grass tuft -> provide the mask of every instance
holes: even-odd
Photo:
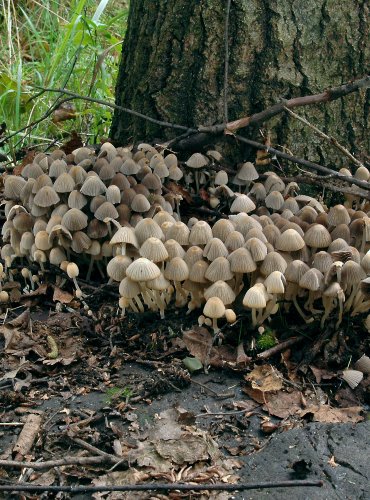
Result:
[[[5,122],[8,133],[12,133],[42,117],[55,102],[57,98],[56,94],[37,92],[32,86],[67,88],[75,93],[101,99],[114,99],[114,87],[117,76],[121,45],[125,33],[128,11],[128,2],[115,0],[102,0],[98,2],[90,0],[67,0],[63,3],[58,0],[28,0],[21,2],[14,0],[0,0],[0,42],[2,46],[0,53],[0,123]],[[95,143],[102,137],[108,135],[112,111],[97,105],[76,100],[73,103],[75,114],[73,119],[59,121],[52,115],[25,133],[19,133],[0,148],[0,152],[12,160],[13,152],[22,149],[32,148],[51,141],[63,142],[72,130],[77,131],[87,143]]]

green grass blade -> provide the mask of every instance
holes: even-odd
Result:
[[[92,18],[92,20],[94,23],[98,23],[100,19],[100,18],[103,13],[109,2],[109,0],[101,0]]]

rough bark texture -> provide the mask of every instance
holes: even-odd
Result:
[[[230,121],[262,110],[284,98],[316,93],[365,75],[369,53],[367,17],[369,13],[366,0],[350,0],[342,3],[335,0],[233,0],[230,6],[229,47],[230,55],[228,100]],[[116,89],[116,103],[157,118],[192,127],[223,122],[224,54],[224,38],[225,0],[132,0],[127,33],[123,48],[119,77]],[[297,110],[303,115],[328,134],[332,134],[356,154],[368,150],[369,91],[364,90],[336,101]],[[281,114],[264,125],[271,131],[273,144],[285,145],[296,154],[308,156],[311,160],[327,162],[330,158],[338,166],[347,165],[347,160],[314,136],[313,132],[291,118]],[[110,136],[117,142],[123,144],[131,140],[147,140],[174,137],[176,133],[120,112],[115,112]],[[258,130],[244,132],[250,137],[259,138]]]

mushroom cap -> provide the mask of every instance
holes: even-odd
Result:
[[[259,262],[264,260],[267,255],[267,248],[265,243],[259,239],[255,237],[252,237],[247,240],[244,246],[247,250],[248,249],[251,255],[254,262]]]
[[[345,287],[358,284],[359,285],[361,281],[366,278],[366,274],[361,265],[357,263],[352,260],[349,260],[343,264],[341,272],[341,283]]]
[[[140,248],[139,252],[141,256],[146,258],[154,262],[163,262],[169,257],[166,247],[160,239],[154,237],[150,237],[144,242]]]
[[[168,253],[168,257],[170,260],[175,257],[181,257],[183,260],[186,253],[182,246],[175,240],[173,239],[168,239],[164,244],[165,247]]]
[[[218,238],[223,242],[225,243],[226,239],[230,233],[234,231],[235,229],[234,225],[233,224],[230,220],[226,219],[220,219],[215,222],[215,223],[212,228],[212,233],[214,238]]]
[[[299,281],[299,287],[307,289],[311,291],[317,291],[322,289],[323,287],[324,281],[324,277],[322,273],[318,270],[313,268],[309,270],[303,275]]]
[[[13,220],[13,225],[16,230],[20,233],[23,234],[24,232],[31,231],[33,226],[33,219],[30,214],[29,214],[25,212],[21,212],[16,215]]]
[[[94,175],[92,176],[88,176],[81,187],[80,192],[85,195],[93,197],[98,195],[105,194],[105,193],[107,189],[105,185],[101,179],[98,176]]]
[[[159,176],[155,173],[150,172],[145,175],[141,182],[146,188],[152,191],[156,191],[162,188],[162,183]]]
[[[328,215],[328,219],[329,225],[334,226],[336,226],[340,224],[344,224],[349,225],[349,224],[351,220],[347,210],[343,205],[336,205],[330,209]]]
[[[85,180],[87,176],[87,174],[83,167],[79,165],[73,165],[68,172],[69,174],[73,179],[76,185],[82,185]]]
[[[75,186],[75,182],[72,176],[65,172],[66,173],[64,173],[57,177],[54,183],[54,188],[57,193],[69,193],[74,190]]]
[[[221,171],[218,171],[215,177],[214,183],[216,186],[227,185],[228,183],[228,174],[223,170],[219,170]]]
[[[231,213],[248,213],[254,210],[256,207],[254,203],[247,195],[243,194],[242,194],[238,196],[237,196],[231,205],[230,210]]]
[[[218,297],[222,301],[224,305],[228,305],[233,303],[236,297],[235,293],[230,286],[224,281],[218,280],[209,287],[204,291],[204,296],[206,300],[212,297]]]
[[[120,169],[120,172],[126,175],[134,175],[138,173],[140,169],[140,165],[138,165],[133,159],[127,158],[123,163]]]
[[[137,238],[133,229],[129,227],[120,227],[111,238],[110,243],[112,245],[116,245],[120,246],[123,244],[130,244],[134,246],[135,248],[139,248],[139,244],[138,243]]]
[[[283,274],[279,271],[274,271],[265,279],[264,284],[268,293],[273,294],[283,294],[285,290],[286,280]]]
[[[192,245],[205,245],[208,241],[212,239],[212,230],[207,222],[201,220],[195,223],[191,229],[189,237],[189,243]]]
[[[190,231],[188,227],[183,222],[179,221],[176,221],[170,228],[168,232],[168,239],[173,239],[179,243],[180,245],[184,245],[185,246],[189,244],[189,237]]]
[[[132,280],[138,282],[142,282],[158,278],[161,272],[157,265],[146,258],[140,257],[131,263],[126,270],[126,275]]]
[[[294,260],[288,264],[286,269],[284,273],[286,280],[292,283],[298,284],[302,276],[309,270],[309,266],[305,263],[299,260]]]
[[[278,237],[275,243],[275,248],[278,250],[288,252],[301,250],[305,246],[305,242],[301,235],[297,231],[293,229],[288,229],[281,233]]]
[[[282,273],[284,273],[287,267],[287,263],[285,259],[277,252],[273,251],[273,252],[268,253],[266,257],[261,266],[260,270],[263,275],[266,276],[270,275],[273,271],[279,271]]]
[[[47,186],[53,186],[53,183],[50,177],[46,174],[42,174],[37,178],[33,184],[32,189],[32,194],[36,194],[42,187]]]
[[[266,193],[271,193],[272,191],[276,191],[283,192],[285,189],[285,185],[283,181],[274,173],[270,172],[265,182],[264,181],[264,186],[266,190]]]
[[[196,262],[200,260],[203,260],[203,251],[200,247],[194,245],[190,247],[189,247],[186,252],[184,258],[184,260],[190,268],[190,270],[195,263]]]
[[[190,158],[186,161],[186,165],[191,168],[195,169],[199,169],[205,166],[209,163],[209,160],[205,156],[200,153],[194,153],[194,154],[190,156]]]
[[[237,249],[230,254],[228,258],[230,264],[230,268],[232,272],[237,273],[250,273],[256,270],[257,266],[253,259],[251,254],[249,250],[243,247]]]
[[[224,257],[217,257],[208,267],[205,273],[205,278],[210,281],[215,282],[219,280],[227,281],[233,278],[235,276],[231,270],[230,262]]]
[[[87,234],[81,231],[76,231],[75,233],[74,231],[71,247],[73,251],[77,253],[81,253],[88,249],[91,245],[91,240],[87,235]]]
[[[182,178],[184,174],[182,170],[177,166],[173,167],[170,167],[169,170],[169,176],[168,174],[169,179],[176,181],[178,181]]]
[[[225,241],[225,245],[229,252],[232,252],[239,248],[243,247],[243,246],[245,242],[244,237],[239,231],[233,230],[227,237]]]
[[[116,219],[119,217],[118,211],[116,209],[113,204],[107,201],[103,203],[97,208],[97,209],[94,214],[95,218],[102,221],[107,218]]]
[[[6,199],[15,200],[19,200],[21,192],[24,187],[27,183],[25,179],[19,176],[10,175],[6,177],[4,184],[4,195]]]
[[[175,257],[168,262],[165,269],[164,275],[168,280],[177,281],[183,281],[189,278],[189,269],[187,265],[184,260],[180,257]]]
[[[68,263],[66,270],[68,277],[72,279],[77,277],[79,274],[79,269],[76,263],[72,262]]]
[[[132,259],[126,255],[117,255],[112,258],[109,262],[107,266],[107,273],[109,277],[115,281],[120,282],[126,277],[126,270],[131,263],[132,263]]]
[[[131,299],[139,295],[141,291],[139,286],[137,282],[132,280],[128,277],[125,277],[121,282],[119,286],[119,292],[122,298],[123,297],[129,299]]]
[[[21,173],[22,177],[23,177],[27,179],[31,178],[36,179],[41,175],[44,173],[44,172],[40,165],[36,164],[37,163],[33,163],[27,165],[23,168]]]
[[[38,250],[46,251],[50,249],[52,245],[49,241],[49,235],[46,230],[43,230],[38,232],[35,236],[35,245]]]
[[[86,159],[90,159],[93,156],[94,152],[93,150],[87,147],[80,147],[82,148],[78,148],[71,152],[74,157],[74,160],[76,164],[77,164]]]
[[[69,208],[74,208],[81,209],[86,205],[88,201],[86,197],[81,193],[77,190],[74,190],[70,192],[68,199],[68,204]]]
[[[154,220],[149,218],[146,218],[139,221],[136,226],[134,231],[137,238],[138,244],[141,246],[145,240],[150,237],[154,237],[158,238],[163,241],[164,240],[164,236],[163,232],[158,224]]]
[[[308,230],[305,234],[304,239],[306,245],[315,248],[328,248],[332,240],[329,231],[325,227],[320,224],[313,224]]]
[[[131,209],[136,212],[142,213],[147,212],[150,208],[150,203],[147,198],[144,194],[135,194],[135,195],[131,202]]]
[[[226,257],[230,254],[229,253],[226,247],[222,241],[220,239],[216,238],[211,238],[205,246],[203,252],[203,256],[207,258],[208,260],[213,261],[218,257]]]
[[[115,205],[116,205],[120,204],[121,200],[121,193],[119,187],[115,185],[110,185],[107,189],[106,193],[106,197],[107,201]]]
[[[312,265],[321,272],[324,273],[328,270],[333,263],[333,259],[331,255],[328,252],[324,251],[320,251],[315,254]]]
[[[161,291],[165,290],[171,286],[171,283],[164,277],[162,273],[159,277],[152,280],[147,281],[147,287],[153,290]]]
[[[130,188],[130,184],[125,175],[119,172],[115,174],[110,183],[110,185],[116,185],[122,192],[124,189],[128,189]]]
[[[165,156],[164,161],[166,165],[169,169],[172,167],[177,167],[178,165],[178,161],[176,155],[172,153],[169,154]]]
[[[237,177],[242,180],[247,181],[253,181],[259,178],[259,175],[252,162],[246,162],[242,164],[237,173]]]
[[[189,278],[192,282],[199,283],[208,283],[208,281],[205,276],[205,274],[209,266],[209,264],[205,261],[200,259],[193,263],[191,266],[189,264]]]
[[[108,228],[106,224],[105,223],[94,218],[89,223],[87,229],[87,235],[92,239],[100,239],[105,237],[108,233]]]
[[[87,215],[80,210],[75,208],[71,208],[65,213],[62,218],[62,225],[70,231],[78,231],[83,229],[87,227],[88,221]]]
[[[267,292],[265,287],[263,284],[259,283],[250,288],[246,293],[243,299],[243,306],[248,307],[252,309],[262,309],[266,307],[266,300]]]
[[[269,193],[265,199],[265,204],[267,208],[270,208],[274,210],[279,210],[283,207],[284,203],[284,199],[282,195],[279,191],[275,190]]]
[[[225,306],[219,297],[210,297],[207,301],[203,309],[203,313],[208,317],[213,319],[217,319],[223,317],[225,312]]]

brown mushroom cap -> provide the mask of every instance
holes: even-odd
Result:
[[[330,209],[328,215],[328,219],[329,225],[334,226],[336,226],[340,224],[344,224],[349,225],[350,221],[350,217],[346,208],[342,205],[336,205]]]
[[[244,248],[239,248],[234,251],[229,255],[228,259],[230,263],[230,268],[232,272],[239,273],[250,273],[256,270],[257,266],[252,257],[250,251],[243,247]]]
[[[57,193],[70,193],[75,187],[75,182],[71,175],[68,174],[68,173],[64,173],[59,176],[56,179],[54,183],[54,188]]]
[[[87,227],[88,221],[87,215],[80,210],[75,208],[71,208],[65,213],[62,218],[62,225],[70,231],[78,231],[83,229]]]
[[[163,241],[164,237],[163,233],[159,225],[152,219],[143,219],[138,222],[136,226],[134,231],[137,238],[138,244],[141,246],[145,240],[150,237],[154,237],[158,238]]]
[[[287,263],[285,259],[277,252],[273,251],[273,252],[268,253],[260,268],[261,273],[266,277],[274,271],[279,271],[282,273],[284,273],[287,267]]]
[[[81,209],[86,205],[88,201],[86,197],[81,193],[77,190],[73,190],[69,195],[68,200],[68,204],[69,208],[74,208]]]
[[[150,208],[150,203],[145,195],[141,194],[136,194],[131,203],[131,209],[136,212],[142,213],[147,212]]]
[[[116,219],[120,216],[119,215],[116,209],[113,204],[107,201],[103,203],[102,203],[97,209],[94,214],[95,218],[102,221],[107,218]]]
[[[132,262],[131,258],[125,255],[117,255],[112,258],[109,262],[107,266],[107,275],[115,281],[121,282],[126,276],[126,270]]]

